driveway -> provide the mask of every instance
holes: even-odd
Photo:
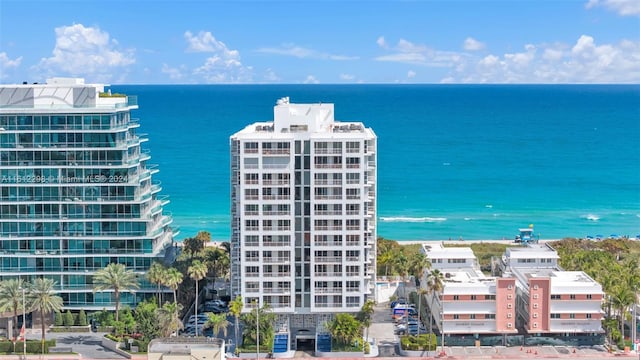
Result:
[[[101,343],[104,333],[54,333],[50,332],[46,334],[46,339],[56,339],[56,347],[70,347],[74,353],[81,354],[82,358],[95,359],[113,359],[117,360],[126,358],[115,352],[103,347]],[[39,333],[26,336],[30,339],[40,339]]]

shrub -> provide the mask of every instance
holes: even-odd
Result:
[[[134,346],[138,346],[138,352],[147,352],[149,341],[147,340],[141,339],[139,340],[134,340],[132,344]]]
[[[437,340],[435,334],[423,334],[419,335],[409,335],[401,337],[401,345],[402,349],[406,350],[415,351],[432,351],[436,350],[437,346]]]
[[[64,314],[63,320],[63,324],[65,327],[69,327],[74,325],[75,324],[74,317],[70,310],[66,310],[68,311]]]
[[[26,344],[27,353],[40,354],[42,349],[40,341],[33,341],[29,340]],[[14,351],[14,347],[12,341],[0,341],[0,353],[10,353]],[[24,350],[24,342],[17,342],[15,345],[15,352],[21,354]],[[48,353],[48,348],[56,345],[55,339],[45,341],[45,353]]]
[[[88,324],[87,318],[86,314],[84,310],[80,310],[79,314],[78,315],[76,324],[79,326],[87,326]]]
[[[63,324],[64,324],[62,315],[60,311],[56,311],[55,314],[54,318],[54,322],[55,326],[63,326]]]
[[[370,344],[369,342],[365,342],[364,345],[364,354],[370,354]]]

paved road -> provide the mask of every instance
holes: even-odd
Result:
[[[71,347],[73,352],[81,354],[83,358],[96,359],[112,359],[117,360],[126,358],[117,353],[102,346],[101,341],[105,333],[57,333],[49,332],[45,335],[47,339],[56,339],[56,347]],[[34,334],[26,336],[30,339],[41,339],[40,334]]]

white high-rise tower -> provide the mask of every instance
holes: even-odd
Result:
[[[278,316],[276,331],[287,333],[294,338],[305,340],[323,332],[323,325],[333,314],[343,312],[357,313],[368,298],[373,299],[375,283],[376,225],[376,134],[359,122],[335,122],[333,104],[293,104],[283,97],[274,108],[274,121],[254,123],[231,136],[231,165],[232,263],[231,276],[232,294],[243,296],[245,312],[254,308],[256,303],[269,305]]]

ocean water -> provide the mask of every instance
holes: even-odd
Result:
[[[373,128],[378,137],[378,236],[399,240],[480,239],[512,239],[520,228],[534,224],[536,233],[543,239],[605,235],[640,235],[640,86],[574,85],[215,85],[113,86],[111,91],[137,95],[140,108],[133,115],[141,120],[140,132],[148,134],[150,140],[145,147],[151,150],[151,163],[159,164],[163,191],[172,201],[167,207],[181,231],[179,239],[194,235],[199,230],[209,231],[214,239],[227,240],[229,236],[229,136],[252,122],[272,120],[275,100],[288,95],[293,103],[335,103],[336,120],[361,121]]]

